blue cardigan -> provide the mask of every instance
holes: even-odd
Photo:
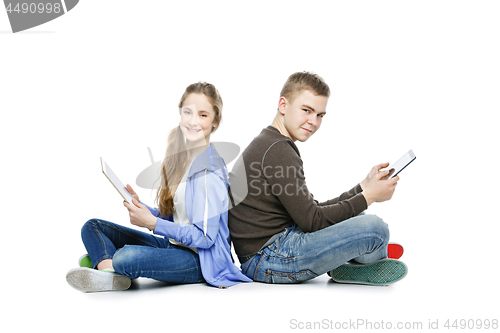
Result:
[[[152,214],[157,217],[155,234],[170,238],[182,243],[187,246],[197,248],[204,279],[213,286],[222,287],[228,287],[241,282],[253,282],[237,268],[231,255],[230,237],[228,227],[228,190],[227,168],[223,160],[211,144],[201,153],[195,159],[189,171],[186,183],[185,200],[188,219],[193,224],[187,225],[182,225],[178,223],[173,223],[173,215],[162,217],[157,208],[148,207]]]

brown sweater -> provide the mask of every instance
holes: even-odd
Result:
[[[255,253],[274,235],[295,224],[304,232],[314,232],[357,215],[368,207],[359,184],[349,191],[336,198],[320,203],[313,198],[306,185],[302,159],[296,146],[291,139],[282,135],[274,126],[267,126],[248,146],[236,162],[229,176],[231,193],[235,204],[229,211],[229,225],[230,233],[237,255],[243,256]]]

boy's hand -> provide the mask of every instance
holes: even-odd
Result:
[[[374,166],[370,171],[366,177],[360,184],[362,190],[365,190],[369,183],[373,178],[374,176],[378,174],[380,170],[389,166],[389,164],[387,161],[386,163],[382,163]]]
[[[390,174],[390,170],[386,170],[378,173],[374,175],[366,187],[366,189],[362,192],[367,202],[368,206],[375,202],[381,202],[386,201],[391,199],[394,193],[397,182],[400,178],[397,176],[390,179],[382,179]]]
[[[137,226],[147,228],[151,231],[155,230],[156,224],[156,217],[152,215],[148,208],[144,205],[138,202],[137,200],[133,199],[133,203],[132,205],[125,201],[124,200],[124,205],[129,211],[130,223]]]

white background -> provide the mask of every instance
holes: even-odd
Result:
[[[12,331],[47,329],[54,332],[107,330],[136,331],[252,331],[257,330],[296,331],[308,322],[368,320],[374,323],[422,322],[425,329],[438,319],[441,329],[447,319],[500,319],[494,300],[499,297],[498,272],[498,125],[500,105],[500,3],[493,1],[154,1],[82,0],[71,12],[51,22],[20,33],[12,34],[6,12],[0,9],[1,206],[1,262],[2,310],[0,324]],[[224,100],[223,123],[211,141],[231,141],[243,148],[273,119],[282,85],[292,72],[306,70],[318,73],[329,83],[332,93],[321,130],[305,143],[297,143],[303,157],[309,189],[320,202],[336,196],[360,182],[374,164],[394,161],[412,148],[418,159],[403,172],[393,200],[370,207],[369,212],[380,215],[390,226],[392,239],[405,247],[404,261],[410,269],[407,278],[386,288],[335,284],[324,276],[300,285],[243,284],[223,291],[204,285],[171,286],[143,279],[127,292],[84,294],[69,287],[64,277],[85,251],[80,238],[80,226],[94,216],[128,225],[128,214],[116,192],[101,173],[99,157],[104,157],[122,181],[135,185],[135,177],[151,163],[146,147],[151,147],[155,160],[163,159],[168,131],[179,122],[177,103],[186,85],[199,81],[212,82],[220,91]],[[136,187],[141,200],[153,205],[154,192]]]

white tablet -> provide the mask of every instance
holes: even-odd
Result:
[[[131,194],[116,175],[101,157],[101,162],[102,170],[107,179],[109,180],[118,192],[119,192],[123,199],[127,201],[128,203],[133,204],[132,201],[133,197]]]
[[[396,176],[405,168],[412,162],[416,159],[416,157],[412,150],[409,150],[406,154],[401,157],[398,161],[389,166],[388,170],[390,170],[390,172],[388,176],[388,179],[392,178]]]

